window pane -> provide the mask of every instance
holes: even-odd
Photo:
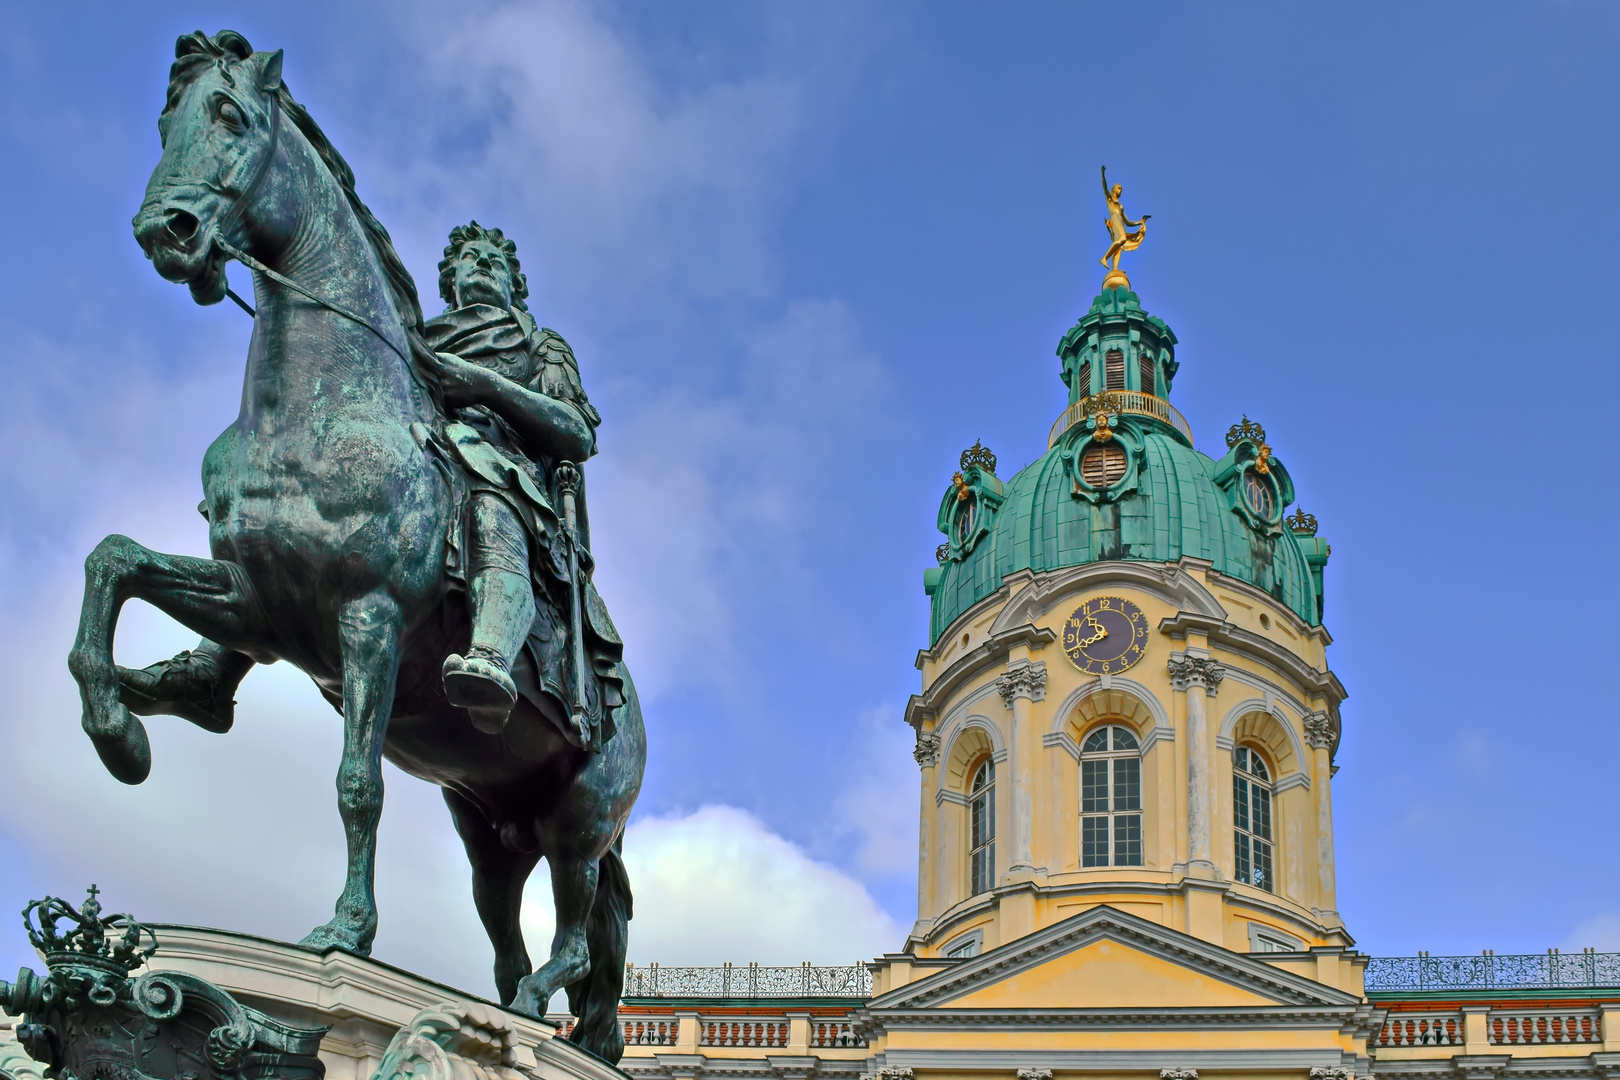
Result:
[[[1108,760],[1088,760],[1082,762],[1082,813],[1103,812],[1109,811],[1108,787]]]
[[[985,791],[972,800],[971,807],[971,846],[977,848],[990,841],[994,835],[993,808],[993,798],[991,792]]]
[[[1234,751],[1234,765],[1238,770],[1248,771],[1248,752],[1246,748],[1240,747]]]
[[[971,882],[970,893],[976,895],[990,890],[990,872],[993,861],[993,845],[989,845],[974,852],[972,856],[971,870]]]
[[[1118,866],[1141,866],[1142,862],[1141,816],[1134,814],[1119,815],[1114,818],[1114,864]]]
[[[1108,817],[1087,817],[1082,819],[1082,866],[1109,866],[1108,832],[1109,834]]]
[[[1113,727],[1113,750],[1134,750],[1139,749],[1138,741],[1131,732],[1122,727]]]
[[[1114,783],[1113,798],[1113,810],[1141,810],[1140,787],[1140,759],[1136,757],[1114,759],[1113,779]]]
[[[1257,753],[1249,752],[1248,757],[1248,772],[1262,780],[1270,780],[1269,772],[1262,758]]]
[[[1270,844],[1255,839],[1253,846],[1254,856],[1253,879],[1252,883],[1268,891],[1274,891],[1273,886],[1272,848]]]
[[[1108,750],[1108,730],[1105,726],[1095,731],[1087,737],[1082,747],[1082,753],[1102,752]]]
[[[987,760],[976,770],[971,787],[973,791],[978,791],[993,782],[993,763]]]
[[[1253,812],[1253,823],[1251,831],[1258,840],[1272,840],[1271,815],[1271,792],[1255,784],[1252,788]]]
[[[1250,828],[1248,782],[1240,775],[1234,775],[1233,784],[1233,797],[1234,823],[1236,828],[1246,830]]]
[[[1234,835],[1235,863],[1235,876],[1237,880],[1247,882],[1251,881],[1251,864],[1248,834],[1237,831]]]

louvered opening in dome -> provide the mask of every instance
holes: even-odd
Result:
[[[1077,372],[1076,383],[1078,396],[1082,398],[1091,395],[1091,364],[1089,360],[1080,364]]]
[[[1091,444],[1083,453],[1081,459],[1081,475],[1084,482],[1094,489],[1107,488],[1122,478],[1126,470],[1126,455],[1124,449],[1116,443]]]
[[[1154,359],[1146,350],[1139,353],[1138,359],[1139,363],[1140,389],[1143,394],[1156,394],[1155,371]]]
[[[1123,352],[1117,349],[1110,349],[1105,355],[1105,389],[1125,389],[1125,360]]]

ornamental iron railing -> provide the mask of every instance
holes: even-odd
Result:
[[[1620,953],[1585,952],[1564,954],[1552,950],[1546,954],[1500,955],[1488,952],[1477,956],[1430,956],[1371,958],[1365,973],[1365,989],[1370,992],[1475,990],[1484,989],[1519,989],[1620,988]]]
[[[1106,390],[1083,398],[1068,407],[1053,425],[1049,435],[1049,447],[1055,445],[1070,428],[1099,411],[1115,414],[1126,414],[1147,416],[1168,424],[1183,435],[1188,445],[1192,445],[1193,438],[1190,426],[1180,412],[1166,400],[1138,391]]]
[[[748,999],[800,997],[866,998],[871,996],[871,974],[864,965],[818,966],[807,963],[798,966],[726,965],[718,967],[664,967],[655,963],[643,968],[627,965],[623,995],[627,998],[693,998]]]

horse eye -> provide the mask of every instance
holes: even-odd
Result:
[[[230,126],[239,128],[243,126],[243,118],[237,107],[228,100],[223,100],[219,106],[217,113],[218,119]]]

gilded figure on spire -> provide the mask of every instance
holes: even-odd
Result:
[[[1101,170],[1103,188],[1108,207],[1108,215],[1105,224],[1110,236],[1110,246],[1100,262],[1110,269],[1103,282],[1103,289],[1122,287],[1129,288],[1128,278],[1119,268],[1119,259],[1122,253],[1134,250],[1140,246],[1145,236],[1145,224],[1151,215],[1145,214],[1138,220],[1132,221],[1126,217],[1121,200],[1122,186],[1117,184],[1110,187],[1106,178],[1106,165]]]

